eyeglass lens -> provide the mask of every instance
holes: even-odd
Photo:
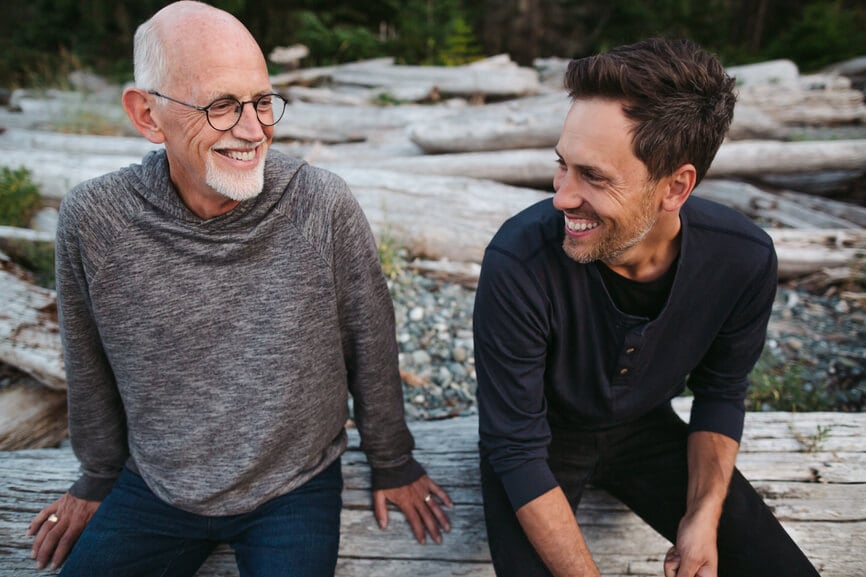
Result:
[[[243,111],[243,107],[246,103],[233,98],[224,98],[212,102],[207,108],[207,119],[216,130],[229,130],[237,124]],[[262,125],[269,126],[276,124],[282,117],[285,111],[286,101],[277,94],[267,94],[250,103],[255,110],[258,120]]]

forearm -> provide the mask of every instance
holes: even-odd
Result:
[[[697,431],[690,434],[688,440],[688,465],[689,473],[686,512],[687,516],[700,517],[712,523],[714,528],[718,523],[733,471],[739,444],[731,438],[722,434],[705,431]]]
[[[567,499],[560,488],[556,487],[529,502],[516,511],[516,515],[526,535],[550,571],[557,577],[596,577],[600,576]]]

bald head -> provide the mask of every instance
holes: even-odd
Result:
[[[165,7],[140,26],[135,35],[134,61],[136,86],[146,90],[156,89],[167,90],[181,84],[197,86],[210,74],[214,67],[227,66],[236,66],[258,72],[267,68],[262,52],[252,35],[240,21],[229,13],[206,4],[191,0],[181,0]]]

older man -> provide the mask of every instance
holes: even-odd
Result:
[[[586,483],[607,489],[674,544],[664,564],[665,577],[814,576],[818,575],[734,465],[744,422],[744,401],[749,374],[762,349],[776,289],[776,256],[769,236],[733,210],[690,195],[707,170],[730,125],[734,104],[734,83],[717,59],[687,41],[651,40],[572,62],[564,80],[573,101],[556,148],[555,196],[529,208],[505,223],[487,248],[476,298],[475,329],[484,501],[491,551],[498,576],[595,576],[599,574],[574,515]],[[688,385],[695,397],[688,426],[673,412],[670,402]]]
[[[368,223],[343,181],[334,175],[269,150],[275,125],[284,113],[285,101],[273,92],[262,52],[246,28],[232,16],[200,2],[182,1],[167,6],[140,27],[135,36],[135,87],[123,92],[123,107],[140,134],[165,148],[144,157],[143,162],[79,185],[63,201],[57,239],[58,298],[67,371],[71,440],[83,473],[66,495],[42,511],[31,524],[37,566],[59,565],[71,550],[62,575],[192,575],[219,542],[233,547],[241,575],[333,576],[337,556],[342,481],[339,458],[346,446],[347,395],[354,398],[354,414],[372,470],[375,512],[381,526],[387,525],[386,500],[399,505],[421,543],[428,532],[437,543],[450,524],[440,506],[451,502],[412,457],[413,441],[404,421],[392,306]]]

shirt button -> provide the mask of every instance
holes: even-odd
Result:
[[[630,355],[635,352],[636,349],[634,347],[630,347],[626,349],[625,352],[628,355]]]
[[[629,372],[629,369],[627,368],[622,368],[621,370],[620,368],[619,374],[624,376],[625,375]]]

